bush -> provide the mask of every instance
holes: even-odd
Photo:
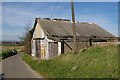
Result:
[[[2,58],[3,59],[4,59],[11,56],[15,55],[16,54],[11,51],[13,50],[6,50],[8,51],[4,51],[0,54]]]

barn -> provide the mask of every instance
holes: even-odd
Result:
[[[52,19],[52,20],[48,18],[40,19],[41,18],[36,18],[33,29],[33,35],[31,41],[31,54],[33,57],[37,57],[39,59],[46,59],[46,60],[56,56],[58,56],[64,53],[65,53],[65,46],[70,50],[72,50],[73,47],[71,46],[73,45],[69,44],[73,42],[73,35],[72,22],[70,20],[64,19]],[[114,40],[115,36],[114,36],[110,33],[105,30],[95,23],[82,22],[78,22],[75,24],[76,28],[76,40],[79,45],[82,45],[80,44],[85,43],[87,45],[91,45],[92,42],[102,42],[100,41],[106,42]],[[79,47],[78,48],[79,50]]]

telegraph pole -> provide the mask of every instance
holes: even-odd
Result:
[[[75,23],[75,19],[74,6],[74,0],[71,0],[71,5],[72,17],[72,22],[73,32],[74,44],[74,54],[76,51],[76,30]]]

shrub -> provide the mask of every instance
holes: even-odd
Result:
[[[2,58],[3,59],[4,59],[11,56],[16,55],[14,54],[13,54],[12,50],[5,50],[7,51],[2,51],[2,53],[0,54]]]

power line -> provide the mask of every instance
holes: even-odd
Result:
[[[13,29],[3,17],[3,20],[7,26],[5,27],[8,27],[11,32],[17,36],[15,37],[18,37],[20,40],[20,36],[17,34],[16,34],[17,32],[13,30]],[[26,28],[27,27],[31,26],[31,21],[33,20],[28,20],[28,24],[25,24]],[[24,28],[25,28],[25,27],[24,26]]]
[[[29,20],[27,24],[26,23],[24,28],[27,30],[27,31],[30,30],[31,26],[32,28],[32,20]]]
[[[17,37],[18,35],[16,33],[10,26],[4,18],[3,19],[3,20],[6,24],[10,31],[16,35]]]
[[[19,37],[19,35],[15,33],[18,33],[14,30],[13,29],[3,17],[3,20],[11,32],[15,34],[15,35]],[[30,19],[28,22],[29,23],[24,25],[26,26],[27,25],[28,26],[29,25],[30,27],[31,23],[30,25],[31,21]]]
[[[55,10],[58,5],[59,2],[57,1],[52,12],[50,16],[51,19],[53,15]]]

